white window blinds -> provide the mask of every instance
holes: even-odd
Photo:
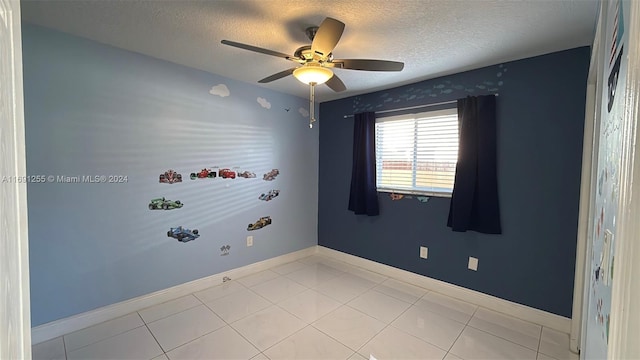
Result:
[[[410,114],[376,119],[376,157],[377,185],[378,191],[399,193],[450,196],[453,186],[458,153],[458,122],[457,109],[452,109],[432,111],[418,114]]]

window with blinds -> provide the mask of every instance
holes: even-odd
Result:
[[[422,113],[380,118],[376,120],[376,159],[377,191],[382,192],[394,192],[399,193],[444,196],[450,196],[452,192],[458,153],[458,120],[457,109],[450,109],[433,111]]]

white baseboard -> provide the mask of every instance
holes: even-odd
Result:
[[[321,246],[313,246],[308,248],[262,261],[182,284],[162,290],[48,323],[32,328],[31,338],[33,345],[119,317],[217,285],[221,284],[225,275],[233,279],[245,276],[312,255],[316,253],[390,277],[430,290],[528,321],[566,333],[570,332],[571,320],[567,318],[455,285],[355,256]]]
[[[512,316],[566,333],[570,333],[571,319],[489,295],[462,287],[393,267],[345,253],[318,245],[318,254],[322,255],[396,279],[445,295]]]
[[[222,283],[225,276],[232,279],[241,277],[309,256],[317,252],[317,245],[308,248],[269,259],[185,283],[169,288],[79,314],[34,327],[31,334],[32,344],[36,344],[91,326],[152,306],[214,286]]]

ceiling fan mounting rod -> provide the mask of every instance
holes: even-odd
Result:
[[[312,42],[319,28],[318,26],[311,26],[313,27],[308,27],[305,31],[306,34],[308,38],[309,38]]]
[[[315,82],[311,82],[310,84],[309,82],[310,88],[310,106],[309,111],[310,115],[309,128],[313,128],[313,122],[315,122],[316,121],[315,116],[315,105],[314,107],[315,99],[315,87],[316,83]]]

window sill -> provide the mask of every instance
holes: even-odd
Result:
[[[434,192],[420,191],[401,190],[383,189],[377,189],[377,193],[381,193],[398,194],[416,196],[438,197],[445,198],[450,198],[452,197],[451,193]]]

